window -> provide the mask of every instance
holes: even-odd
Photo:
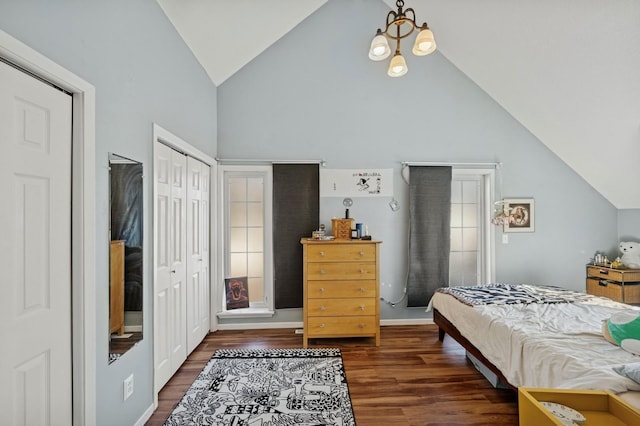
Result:
[[[451,209],[451,237],[449,271],[449,286],[486,284],[494,281],[493,252],[493,230],[490,225],[491,203],[491,189],[493,188],[494,170],[474,169],[454,169],[452,176]]]
[[[249,312],[262,313],[273,311],[273,305],[272,228],[272,175],[271,166],[220,166],[222,189],[222,215],[224,234],[222,252],[224,257],[222,271],[224,278],[233,277],[248,277]],[[237,314],[248,314],[247,310],[238,310]],[[226,310],[223,290],[222,309]]]

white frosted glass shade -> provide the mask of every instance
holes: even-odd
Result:
[[[371,60],[378,61],[386,59],[390,54],[390,48],[387,40],[384,35],[379,34],[374,37],[372,41],[369,53],[369,57]]]
[[[402,76],[406,74],[408,70],[404,57],[400,53],[396,53],[392,59],[390,63],[388,71],[388,75],[392,77],[398,77]]]
[[[436,45],[434,37],[432,32],[428,29],[423,29],[419,32],[414,44],[412,52],[418,56],[422,56],[427,55],[431,53],[436,50]]]

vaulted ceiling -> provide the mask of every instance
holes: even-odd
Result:
[[[439,51],[606,198],[618,209],[640,208],[640,0],[406,0],[406,7],[414,8],[419,22],[427,20],[436,37]],[[229,2],[214,0],[156,0],[214,82],[218,86],[324,4],[327,0],[236,0]],[[385,21],[382,15],[371,27],[377,27]],[[395,8],[395,1],[384,0],[390,9]],[[360,0],[328,0],[335,1],[364,1]]]

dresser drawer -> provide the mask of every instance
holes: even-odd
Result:
[[[307,261],[311,262],[320,261],[376,261],[376,244],[360,244],[356,243],[346,244],[340,244],[322,243],[320,244],[309,244],[307,252]]]
[[[309,337],[330,336],[353,336],[376,335],[379,331],[375,316],[367,316],[363,317],[309,317],[307,323],[307,330]]]
[[[587,293],[598,296],[605,297],[612,299],[616,301],[622,302],[622,285],[610,282],[605,279],[587,278]]]
[[[618,270],[604,267],[592,266],[587,266],[587,275],[591,277],[595,277],[600,278],[607,280],[629,283],[628,282],[640,282],[640,271],[636,270]]]
[[[340,280],[331,282],[323,281],[308,281],[307,298],[342,298],[365,297],[371,297],[375,298],[377,293],[377,280],[357,280],[351,281]]]
[[[380,302],[374,298],[348,298],[346,299],[308,299],[306,308],[308,317],[319,316],[337,316],[339,315],[348,316],[376,315],[376,303]]]
[[[342,263],[338,262],[330,263],[309,262],[307,265],[307,280],[371,280],[376,279],[376,262],[352,262]]]
[[[613,300],[630,304],[640,304],[640,283],[626,284],[622,285],[618,283],[607,280],[588,277],[587,280],[587,293],[598,296],[607,297]]]

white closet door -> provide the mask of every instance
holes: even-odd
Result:
[[[70,96],[0,62],[0,211],[0,270],[3,278],[0,287],[0,403],[0,425],[68,425],[72,423],[71,256],[71,145],[72,100]]]
[[[155,387],[158,392],[185,360],[187,355],[186,342],[186,200],[187,193],[186,168],[186,157],[160,143],[154,144],[154,210],[155,214],[154,223],[155,244],[154,249],[154,342]]]
[[[187,350],[189,354],[203,339],[209,329],[208,321],[209,313],[208,245],[209,198],[208,191],[209,167],[196,159],[189,157],[187,161],[188,186],[187,205],[187,338]]]
[[[200,315],[199,320],[201,325],[202,339],[211,331],[211,327],[210,314],[211,310],[210,281],[211,272],[210,267],[210,238],[211,232],[210,228],[211,218],[211,167],[203,163],[202,166],[202,183],[201,204],[203,221],[202,228],[202,260],[201,264],[202,278],[200,290]]]

